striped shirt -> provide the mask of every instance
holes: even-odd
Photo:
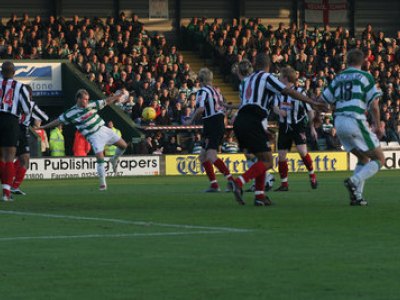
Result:
[[[222,94],[213,87],[208,85],[203,87],[197,92],[196,97],[196,107],[204,108],[203,119],[204,119],[220,114],[225,115],[225,110],[223,104],[224,100]]]
[[[43,122],[48,121],[49,118],[47,114],[39,108],[35,102],[31,101],[30,103],[32,108],[31,110],[31,114],[25,115],[27,114],[22,114],[20,118],[20,124],[21,124],[27,127],[30,126],[32,119],[35,120],[39,120]]]
[[[262,109],[268,115],[270,111],[271,105],[273,102],[274,95],[279,93],[287,87],[275,77],[271,74],[263,71],[258,71],[245,78],[241,83],[240,92],[241,103],[239,111],[244,107],[248,105],[256,105]]]
[[[353,67],[350,67],[338,75],[324,91],[322,97],[327,103],[336,105],[335,116],[343,115],[352,117],[356,119],[365,120],[366,116],[365,114],[373,100],[382,95],[382,92],[376,87],[375,82],[371,74]]]
[[[29,93],[28,89],[20,82],[16,81],[12,79],[0,79],[0,112],[8,113],[13,115],[19,118],[22,113],[29,114],[31,109]]]
[[[279,115],[279,123],[289,125],[292,124],[297,124],[308,118],[307,113],[312,110],[311,106],[308,104],[295,99],[287,95],[277,94],[274,101],[274,106],[278,107],[281,110],[285,110],[287,114],[286,117]],[[304,95],[306,95],[302,88],[293,86],[292,89],[296,90]]]
[[[86,138],[98,131],[101,127],[105,125],[103,119],[99,116],[97,112],[103,108],[104,108],[106,104],[105,100],[97,100],[89,103],[85,108],[75,105],[71,108],[59,116],[59,121],[65,124],[73,124],[82,135]]]

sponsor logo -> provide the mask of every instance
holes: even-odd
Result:
[[[205,173],[197,155],[171,155],[166,157],[166,175],[200,175]],[[347,153],[343,152],[321,152],[319,153],[311,153],[312,158],[315,171],[319,172],[322,171],[340,171],[348,169],[348,160]],[[248,170],[246,158],[243,154],[223,154],[219,156],[224,162],[232,174],[241,174]],[[291,172],[306,172],[307,170],[302,160],[297,153],[289,153],[287,158],[289,170]],[[273,167],[271,172],[278,172],[278,155],[274,153],[273,160]]]

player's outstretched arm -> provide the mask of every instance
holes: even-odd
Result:
[[[370,111],[372,116],[373,122],[373,131],[375,132],[379,139],[384,135],[384,131],[382,129],[380,125],[380,113],[379,102],[379,98],[375,98],[372,102],[370,107]]]
[[[51,122],[46,124],[47,125],[40,126],[39,129],[48,129],[53,128],[59,125],[60,123],[61,125],[61,121],[58,119],[56,119],[52,121]]]
[[[123,95],[123,93],[117,93],[119,94],[114,94],[114,95],[109,97],[105,99],[105,104],[108,105],[109,105],[115,102],[120,100]]]
[[[312,99],[293,89],[286,87],[288,88],[283,89],[281,93],[287,95],[291,96],[291,97],[303,102],[310,104],[315,110],[317,110],[325,112],[329,110],[329,108],[327,104],[325,102],[321,101],[316,101]]]

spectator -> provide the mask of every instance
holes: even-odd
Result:
[[[87,156],[91,149],[90,143],[86,140],[84,136],[78,131],[75,132],[75,133],[73,145],[73,155],[76,156],[83,156],[83,157]]]
[[[105,145],[104,150],[105,157],[106,156],[113,156],[116,154],[117,146],[113,145]],[[109,120],[107,123],[107,127],[111,129],[113,131],[121,138],[122,136],[122,134],[120,130],[115,127],[114,128],[114,124],[112,120]]]
[[[166,154],[177,154],[182,152],[182,148],[177,142],[176,136],[172,135],[169,138],[167,143],[165,144],[163,153]]]
[[[60,124],[50,131],[50,141],[49,145],[50,155],[54,157],[60,157],[65,156],[65,148],[63,130],[63,126],[64,125]]]

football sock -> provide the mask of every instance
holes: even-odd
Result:
[[[265,192],[262,190],[256,190],[255,193],[255,198],[260,200],[265,198]]]
[[[101,185],[106,185],[106,181],[105,165],[104,159],[98,159],[97,162],[97,170],[99,178],[100,184]]]
[[[362,197],[364,186],[365,185],[365,181],[360,181],[360,183],[357,187],[356,194],[358,199],[361,199]],[[354,170],[354,173],[352,174],[357,174],[364,166],[365,165],[359,162],[358,162]]]
[[[229,178],[233,176],[231,175],[229,170],[226,166],[224,162],[219,158],[213,163],[224,176],[229,179]]]
[[[278,170],[280,175],[281,181],[281,186],[283,186],[287,187],[288,185],[288,164],[287,160],[283,161],[280,161],[278,164]]]
[[[13,188],[16,189],[20,186],[24,178],[27,171],[27,169],[23,166],[21,165],[19,160],[16,160],[14,163],[14,170],[15,176],[12,185]]]
[[[366,180],[374,175],[378,172],[381,167],[381,166],[380,162],[376,160],[372,160],[361,168],[360,171],[351,177],[352,182],[357,186],[362,182]]]
[[[263,172],[263,173],[256,177],[255,180],[255,191],[264,191],[265,189],[265,184],[266,172]]]
[[[5,172],[4,167],[5,169],[5,163],[2,161],[0,161],[0,177],[1,183],[3,183],[4,177],[3,177]]]
[[[121,148],[117,147],[114,155],[113,158],[119,158],[124,153],[126,149]]]
[[[241,188],[245,182],[246,183],[250,181],[251,179],[256,178],[262,174],[265,176],[265,173],[267,170],[263,162],[257,161],[259,162],[254,163],[249,170],[246,171],[243,175],[239,176],[238,180],[236,180],[236,181]]]
[[[218,187],[218,186],[214,170],[213,166],[210,161],[206,161],[202,163],[202,164],[207,176],[208,176],[210,182],[212,187]]]
[[[309,154],[308,152],[303,158],[302,156],[302,160],[304,164],[309,172],[310,177],[313,177],[310,175],[314,175],[313,161],[310,155]]]
[[[8,162],[4,163],[4,175],[2,175],[2,183],[3,195],[10,197],[11,193],[10,189],[14,178],[14,163],[12,162]]]

